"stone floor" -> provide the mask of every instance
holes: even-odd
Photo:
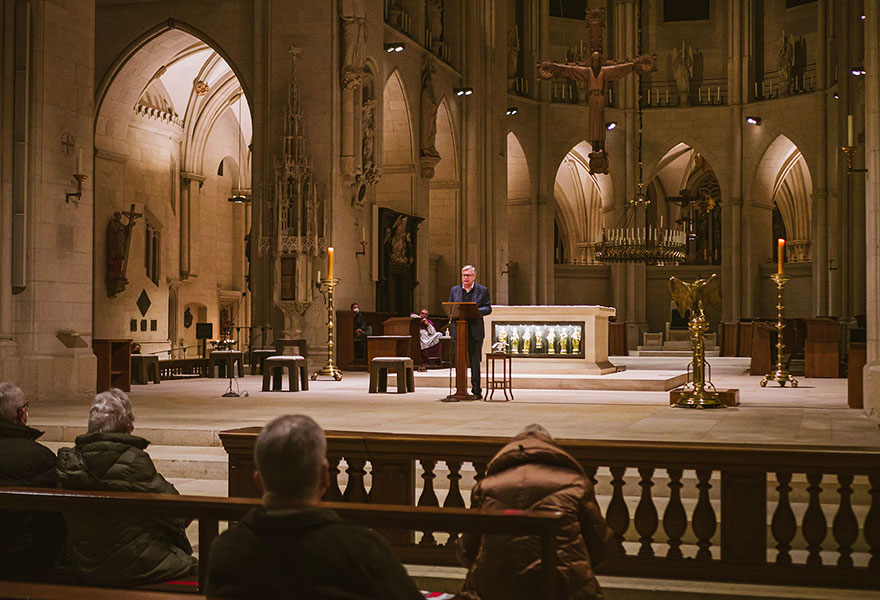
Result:
[[[137,429],[149,431],[155,444],[206,445],[217,444],[216,433],[225,429],[264,424],[280,414],[303,413],[312,416],[327,429],[407,433],[511,436],[531,422],[541,422],[555,437],[585,439],[651,440],[880,447],[880,427],[859,410],[847,408],[845,379],[800,379],[798,388],[759,387],[760,377],[749,377],[742,362],[725,361],[717,364],[712,379],[718,388],[740,388],[741,406],[722,410],[700,411],[669,408],[667,392],[543,390],[516,390],[515,401],[440,403],[447,389],[419,387],[411,394],[367,394],[368,374],[347,372],[342,381],[314,381],[308,393],[260,392],[260,376],[247,376],[235,382],[248,397],[223,398],[229,380],[198,379],[134,386],[131,393]],[[31,402],[30,418],[32,426],[61,428],[69,435],[85,428],[90,397],[80,397]],[[634,369],[682,371],[687,359],[616,358],[615,363]],[[186,437],[188,441],[156,439],[162,433]]]

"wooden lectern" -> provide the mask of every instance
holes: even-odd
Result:
[[[456,392],[442,400],[452,402],[466,400],[474,400],[475,396],[467,392],[468,346],[468,333],[467,318],[483,318],[475,302],[443,302],[443,308],[450,320],[456,322],[456,354],[455,361],[456,379]]]

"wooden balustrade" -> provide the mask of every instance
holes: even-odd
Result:
[[[219,522],[240,520],[246,512],[261,504],[257,498],[227,498],[115,492],[89,492],[32,488],[0,488],[0,509],[60,512],[102,512],[118,510],[149,516],[181,518],[198,521],[199,557],[199,588],[203,592],[211,545],[219,534]],[[561,512],[543,511],[474,510],[459,508],[415,507],[331,502],[324,502],[321,506],[334,510],[343,518],[366,527],[388,530],[452,531],[512,535],[532,535],[540,537],[542,558],[542,598],[554,598],[556,549],[555,544],[556,532],[565,517]]]
[[[610,497],[604,515],[624,554],[601,568],[599,572],[624,576],[657,577],[869,588],[880,587],[880,451],[870,448],[841,448],[627,441],[557,440],[582,465],[602,496]],[[507,442],[508,438],[393,434],[331,431],[327,433],[332,483],[327,498],[382,498],[382,502],[412,506],[439,506],[439,490],[449,487],[443,507],[467,506],[460,487],[463,465],[472,463],[478,481],[484,476],[489,459]],[[229,456],[229,496],[254,496],[252,449],[259,427],[221,432],[220,436]],[[451,540],[444,543],[431,534],[407,543],[395,540],[394,547],[405,562],[455,565]],[[349,465],[344,490],[342,486],[341,458]],[[859,511],[853,510],[854,498],[863,506]]]

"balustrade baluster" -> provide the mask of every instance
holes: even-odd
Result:
[[[606,512],[606,522],[611,529],[617,542],[619,549],[623,552],[623,545],[624,537],[629,525],[630,518],[628,508],[625,502],[622,489],[625,484],[624,477],[626,471],[626,467],[611,467],[612,480],[611,484],[613,489],[612,496]]]
[[[599,467],[590,465],[591,466],[585,466],[583,467],[588,478],[595,488],[598,482],[596,475]]]
[[[669,480],[668,486],[670,491],[670,498],[663,515],[663,527],[668,539],[669,548],[667,554],[667,558],[683,558],[680,547],[682,543],[682,537],[686,531],[687,525],[687,515],[682,503],[680,490],[683,486],[681,480],[683,473],[683,469],[667,469]]]
[[[710,481],[712,470],[700,469],[696,470],[698,494],[698,501],[695,507],[692,518],[693,522],[692,527],[697,539],[698,550],[696,556],[698,560],[712,560],[711,545],[711,539],[717,528],[716,514],[709,500],[709,492],[712,487]]]
[[[858,536],[858,523],[851,505],[852,485],[854,478],[852,474],[840,473],[838,475],[840,501],[838,510],[833,520],[832,527],[833,538],[837,541],[840,554],[837,564],[843,567],[853,567],[852,547]]]
[[[434,489],[433,481],[436,477],[434,470],[436,466],[436,461],[420,459],[420,463],[422,468],[423,490],[417,501],[417,506],[422,506],[439,507],[439,502]],[[436,540],[432,531],[425,531],[419,544],[423,546],[437,546]]]
[[[871,496],[871,504],[864,525],[864,536],[869,547],[871,557],[869,563],[871,569],[880,569],[880,473],[870,473],[869,478],[871,486],[869,493]]]
[[[334,457],[328,457],[330,486],[325,493],[322,499],[325,501],[336,502],[343,502],[343,496],[338,480],[340,473],[339,465],[341,461],[341,457]]]
[[[367,460],[359,458],[345,458],[348,465],[347,471],[348,481],[343,496],[343,501],[348,502],[365,503],[369,502],[369,496],[365,487],[364,479],[366,472],[365,468]]]
[[[479,483],[485,476],[486,471],[488,462],[479,462],[475,461],[471,463],[474,465],[475,473],[475,483]]]
[[[803,519],[802,526],[803,537],[808,543],[807,547],[809,552],[806,563],[809,566],[822,566],[822,559],[820,553],[822,549],[822,544],[827,532],[827,522],[820,504],[821,484],[823,476],[821,473],[808,473],[807,478],[809,485],[807,489],[809,493],[809,503]]]
[[[460,481],[462,477],[461,473],[462,461],[450,461],[446,460],[448,471],[449,490],[443,505],[444,507],[465,508],[465,503],[460,488]]]
[[[796,534],[797,528],[796,520],[791,507],[790,498],[792,473],[788,471],[777,471],[776,476],[779,484],[775,488],[779,493],[777,506],[771,519],[771,532],[777,543],[775,547],[777,548],[776,565],[787,566],[792,564],[790,552],[792,542]]]
[[[652,480],[654,468],[643,467],[638,469],[641,478],[639,484],[641,488],[641,497],[636,509],[634,522],[636,530],[640,535],[639,540],[641,545],[638,552],[638,557],[654,557],[654,551],[652,546],[654,534],[658,527],[658,513],[652,497],[651,490],[654,484]]]

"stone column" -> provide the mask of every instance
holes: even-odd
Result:
[[[866,192],[866,212],[867,314],[867,363],[864,373],[864,410],[866,414],[880,421],[880,71],[880,32],[876,25],[880,20],[880,0],[864,0],[866,23],[874,25],[865,27],[865,69],[867,73],[865,82],[866,120],[865,166],[868,170]]]
[[[179,237],[180,259],[180,279],[185,280],[195,273],[191,257],[191,234],[192,220],[191,216],[193,195],[197,200],[202,184],[207,180],[204,176],[190,172],[181,171],[180,176],[181,185],[180,202],[180,233]],[[197,183],[199,187],[194,187],[193,182]]]
[[[820,116],[820,138],[817,147],[817,156],[812,201],[811,230],[812,246],[813,307],[815,315],[828,315],[828,241],[826,225],[827,217],[827,164],[828,126],[827,102],[828,88],[827,46],[828,42],[827,31],[827,0],[818,0],[817,9],[817,39],[821,41],[817,49],[816,78],[819,107],[817,112]]]

